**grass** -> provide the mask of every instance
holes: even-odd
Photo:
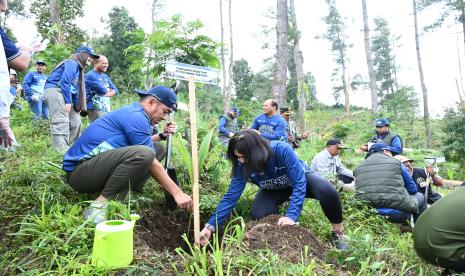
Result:
[[[27,109],[23,112],[14,111],[12,125],[21,145],[14,153],[0,152],[0,199],[3,205],[0,209],[0,262],[1,274],[10,275],[24,274],[47,275],[98,275],[114,273],[91,265],[91,258],[94,227],[83,220],[81,214],[92,197],[75,193],[64,181],[64,173],[60,170],[62,155],[51,149],[47,125],[33,127],[31,113]],[[288,263],[266,249],[255,252],[245,250],[242,243],[252,201],[256,191],[255,186],[248,186],[236,208],[235,212],[222,237],[215,236],[207,247],[200,248],[188,241],[188,249],[179,248],[172,252],[161,253],[119,272],[123,274],[158,274],[169,273],[207,275],[306,275],[319,274],[334,275],[342,270],[351,275],[437,275],[439,270],[419,260],[413,249],[411,233],[400,233],[398,226],[389,223],[365,206],[354,200],[350,194],[342,194],[345,220],[346,234],[350,242],[350,251],[343,253],[332,250],[326,254],[326,263],[308,258],[307,249],[302,247],[302,260],[298,263]],[[224,159],[223,153],[214,146],[202,146],[205,155],[201,177],[201,213],[207,217],[215,208],[228,185],[230,165]],[[340,122],[341,110],[317,110],[306,115],[308,129],[312,129],[313,136],[304,142],[298,152],[300,158],[308,161],[324,147],[326,139],[331,136],[331,123]],[[136,211],[149,210],[163,201],[163,194],[157,184],[149,180],[144,194],[129,202],[111,204],[111,216],[117,218],[127,218],[130,209]],[[328,242],[331,229],[317,201],[307,199],[300,221],[301,225],[309,228],[323,241]],[[350,125],[345,141],[354,149],[363,142],[366,135],[359,128],[369,128],[370,120],[366,113],[359,113],[349,120],[355,123]],[[217,122],[201,119],[200,142],[204,136],[215,146],[218,142],[210,130]],[[341,158],[351,169],[363,160],[363,154],[355,154],[355,150],[347,150]],[[182,165],[177,172],[184,190],[189,190],[190,172]],[[189,161],[182,150],[173,155],[173,163],[178,166]],[[131,103],[131,97],[120,97],[118,105]],[[431,152],[420,152],[412,155],[415,160],[421,161],[423,155]],[[455,170],[452,163],[451,170]]]

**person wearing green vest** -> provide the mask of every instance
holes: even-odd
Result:
[[[390,131],[390,121],[384,118],[380,118],[375,120],[376,133],[371,138],[368,143],[361,146],[360,149],[363,151],[368,152],[367,158],[370,154],[369,150],[371,145],[375,143],[382,142],[388,145],[390,151],[394,156],[403,153],[403,145],[402,140],[398,134]]]
[[[410,175],[408,170],[399,160],[395,159],[388,145],[384,143],[376,143],[369,148],[371,155],[360,164],[354,171],[356,193],[355,198],[359,200],[365,201],[378,210],[378,214],[382,215],[392,222],[399,223],[405,222],[413,214],[415,220],[427,208],[424,195],[418,192],[417,186]]]
[[[239,131],[238,128],[237,118],[240,113],[239,109],[236,107],[234,107],[231,112],[227,112],[219,118],[219,131],[218,136],[221,144],[226,148],[228,147],[229,141],[231,137]]]
[[[465,187],[459,187],[439,200],[426,211],[416,222],[413,234],[414,244],[414,248],[420,258],[432,264],[445,268],[443,275],[449,275],[454,272],[461,273],[465,273],[465,219],[464,215],[465,205]]]

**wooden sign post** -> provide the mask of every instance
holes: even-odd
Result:
[[[193,174],[193,181],[192,185],[193,201],[194,223],[194,234],[195,242],[199,244],[200,242],[200,226],[199,203],[199,176],[198,159],[197,136],[197,122],[196,109],[195,86],[195,80],[192,76],[189,79],[189,112],[190,116],[191,138],[191,147]]]
[[[190,118],[191,140],[192,167],[193,177],[192,189],[193,201],[194,225],[194,238],[196,243],[200,244],[200,231],[199,188],[199,172],[198,155],[197,132],[197,117],[196,108],[195,85],[195,81],[210,84],[216,84],[218,77],[218,71],[210,68],[191,65],[174,62],[167,62],[165,69],[165,77],[188,81],[189,97],[189,114]]]

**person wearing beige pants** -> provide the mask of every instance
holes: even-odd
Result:
[[[44,97],[49,109],[51,124],[50,128],[52,144],[53,148],[60,150],[66,150],[80,135],[81,122],[80,115],[87,116],[87,109],[84,74],[86,66],[92,63],[94,59],[99,58],[89,46],[81,45],[69,59],[63,61],[55,67],[47,79],[44,89]]]
[[[65,102],[62,94],[60,88],[47,88],[44,93],[44,97],[49,109],[49,114],[51,121],[50,132],[51,136],[52,146],[57,149],[65,149],[73,143],[79,137],[81,130],[81,119],[79,113],[76,112],[73,107],[68,112],[65,108]]]

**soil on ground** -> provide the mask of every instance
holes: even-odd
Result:
[[[147,244],[151,248],[156,251],[173,251],[178,247],[186,248],[188,246],[182,237],[186,232],[190,241],[193,236],[192,230],[193,216],[191,217],[190,213],[177,210],[172,211],[160,208],[160,209],[151,210],[143,214],[136,228],[136,236]]]
[[[188,245],[182,237],[186,232],[189,242],[193,245],[193,218],[190,213],[177,210],[172,211],[165,208],[156,208],[142,213],[141,218],[137,224],[135,232],[135,238],[134,255],[135,263],[150,263],[151,261],[170,256],[171,260],[177,263],[177,255],[173,254],[175,249],[180,247],[189,252]],[[282,259],[294,263],[299,263],[305,260],[315,259],[319,261],[323,262],[324,254],[328,248],[325,244],[318,240],[310,230],[298,225],[277,226],[277,222],[280,216],[272,215],[258,221],[252,221],[248,222],[244,239],[246,249],[254,252],[258,252],[267,249],[276,254]],[[165,272],[173,272],[169,262],[153,263],[154,266],[158,267]],[[304,257],[304,249],[306,245],[308,248],[307,255]]]
[[[299,225],[294,225],[278,226],[277,222],[281,216],[273,215],[264,218],[258,221],[249,222],[247,228],[244,238],[245,246],[251,250],[268,249],[272,252],[278,255],[282,259],[295,263],[302,261],[304,248],[308,245],[308,256],[305,257],[312,259],[315,258],[322,260],[325,252],[328,248],[309,230]]]

